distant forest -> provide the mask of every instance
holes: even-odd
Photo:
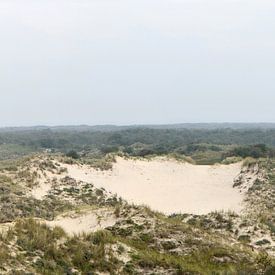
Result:
[[[218,128],[214,125],[208,129],[200,128],[196,125],[195,127],[183,128],[177,126],[166,128],[163,126],[142,127],[142,126],[118,128],[114,126],[100,126],[90,127],[86,126],[70,127],[62,127],[46,128],[42,127],[34,128],[2,128],[0,131],[0,158],[8,158],[9,154],[20,155],[29,152],[47,149],[65,153],[73,150],[79,153],[84,151],[107,153],[121,151],[130,155],[143,156],[154,154],[158,155],[162,154],[175,153],[185,155],[196,156],[206,152],[210,152],[217,156],[216,161],[231,155],[244,157],[248,156],[257,157],[274,155],[275,141],[275,129],[271,128],[259,127],[255,128],[245,126],[228,128],[224,127]]]

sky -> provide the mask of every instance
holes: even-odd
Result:
[[[275,122],[275,0],[23,0],[0,0],[0,126],[63,125],[87,124],[91,125],[106,124],[126,125],[131,124],[156,124],[198,122]]]

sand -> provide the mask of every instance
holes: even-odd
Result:
[[[59,180],[64,176],[61,174],[57,174],[47,171],[45,171],[44,174],[40,174],[40,177],[37,179],[38,183],[35,187],[31,189],[30,194],[30,195],[39,200],[43,200],[44,198],[49,192],[52,188],[52,180],[54,179]]]
[[[59,226],[63,228],[65,232],[69,234],[69,235],[92,232],[103,229],[110,226],[113,226],[116,222],[118,220],[110,210],[106,209],[98,209],[96,210],[92,210],[85,213],[81,213],[77,214],[73,213],[71,215],[67,213],[66,215],[62,215],[58,217],[52,221],[46,221],[46,224],[50,226],[50,227]]]
[[[42,200],[48,193],[51,189],[52,187],[51,183],[45,182],[40,182],[38,186],[37,186],[31,190],[31,195],[35,198],[39,200]]]
[[[172,160],[158,158],[151,160],[143,160],[125,159],[118,156],[112,170],[108,171],[99,171],[86,166],[66,165],[70,177],[93,184],[98,188],[102,187],[111,192],[116,194],[131,203],[148,205],[153,209],[167,214],[178,213],[205,214],[217,210],[230,210],[239,213],[242,209],[243,194],[237,188],[233,188],[233,183],[234,179],[239,173],[241,169],[241,163],[226,165],[194,165],[187,163],[183,163]]]

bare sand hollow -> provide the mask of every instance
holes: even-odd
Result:
[[[87,166],[67,165],[68,173],[73,178],[87,182],[93,183],[98,189],[102,187],[111,192],[116,194],[131,203],[148,205],[153,209],[167,214],[178,213],[182,213],[205,214],[217,210],[231,210],[237,212],[242,211],[242,204],[243,196],[238,189],[233,189],[233,180],[239,173],[241,169],[241,163],[226,165],[216,165],[212,166],[204,165],[194,165],[187,163],[181,163],[174,160],[162,159],[158,158],[149,161],[145,160],[140,160],[117,158],[112,170],[108,171],[98,171]]]
[[[47,225],[54,227],[55,226],[61,226],[69,235],[78,234],[84,232],[94,232],[98,230],[103,229],[109,226],[113,226],[117,220],[114,216],[112,212],[106,209],[96,210],[88,211],[84,213],[68,215],[68,212],[66,215],[62,215],[58,217],[53,221],[46,221]]]

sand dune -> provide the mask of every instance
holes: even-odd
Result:
[[[59,216],[53,221],[46,221],[47,225],[54,227],[55,226],[61,226],[69,235],[78,234],[84,232],[94,232],[105,228],[109,226],[113,226],[116,222],[118,220],[114,217],[113,212],[107,209],[99,209],[97,210],[95,209],[81,214],[82,213],[77,214],[73,213],[70,215],[68,214]]]
[[[232,187],[234,178],[238,175],[241,169],[241,163],[226,165],[216,165],[212,166],[204,165],[194,165],[187,163],[182,163],[172,160],[157,158],[149,161],[118,158],[111,171],[98,171],[87,166],[67,165],[68,172],[70,176],[76,179],[92,183],[98,188],[102,187],[111,192],[117,194],[131,203],[148,205],[153,209],[169,214],[174,213],[184,213],[205,214],[217,210],[231,210],[236,212],[240,212],[242,208],[242,202],[243,196],[240,191]]]

